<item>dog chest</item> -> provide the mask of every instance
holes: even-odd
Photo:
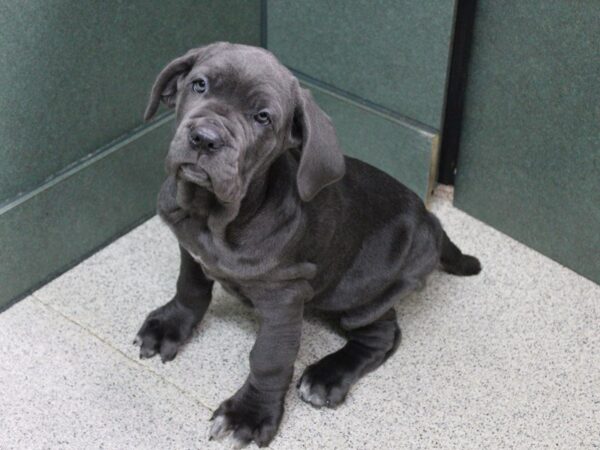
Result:
[[[276,256],[261,258],[256,258],[251,255],[245,256],[239,252],[221,251],[217,254],[190,249],[183,245],[193,258],[197,262],[202,266],[203,270],[207,276],[222,283],[245,284],[269,281],[274,282],[281,282],[299,280],[310,280],[316,275],[316,265],[308,262],[283,262]]]

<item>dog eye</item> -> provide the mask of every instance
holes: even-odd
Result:
[[[262,125],[267,125],[271,123],[271,119],[269,113],[266,111],[261,111],[255,115],[254,116],[255,121]]]
[[[195,92],[200,94],[204,93],[207,89],[207,84],[205,80],[203,79],[199,79],[192,82],[192,88]]]

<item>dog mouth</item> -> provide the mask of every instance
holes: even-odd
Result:
[[[184,164],[179,167],[178,174],[179,178],[197,185],[206,188],[210,187],[211,183],[210,178],[206,171],[195,167],[189,164]]]

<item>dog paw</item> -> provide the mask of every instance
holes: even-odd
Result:
[[[209,439],[219,440],[231,435],[234,448],[238,449],[244,447],[254,441],[260,448],[268,445],[274,437],[278,429],[283,413],[283,394],[272,398],[270,394],[264,394],[247,384],[231,398],[223,402],[214,413],[211,419],[212,423],[209,434]]]
[[[345,399],[355,378],[345,374],[342,370],[334,368],[325,368],[318,362],[308,367],[307,367],[297,384],[298,394],[302,400],[318,408],[323,407],[327,407],[334,408],[340,405]]]
[[[159,354],[163,363],[170,361],[175,358],[180,347],[191,335],[194,327],[198,321],[193,312],[180,305],[174,299],[172,301],[157,309],[151,312],[138,332],[133,343],[141,348],[139,355],[141,359],[149,358]]]

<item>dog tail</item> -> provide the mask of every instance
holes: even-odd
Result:
[[[463,254],[460,250],[449,238],[445,232],[443,232],[442,252],[440,260],[442,268],[445,272],[456,275],[465,276],[475,275],[479,273],[482,268],[479,260],[473,256]]]

